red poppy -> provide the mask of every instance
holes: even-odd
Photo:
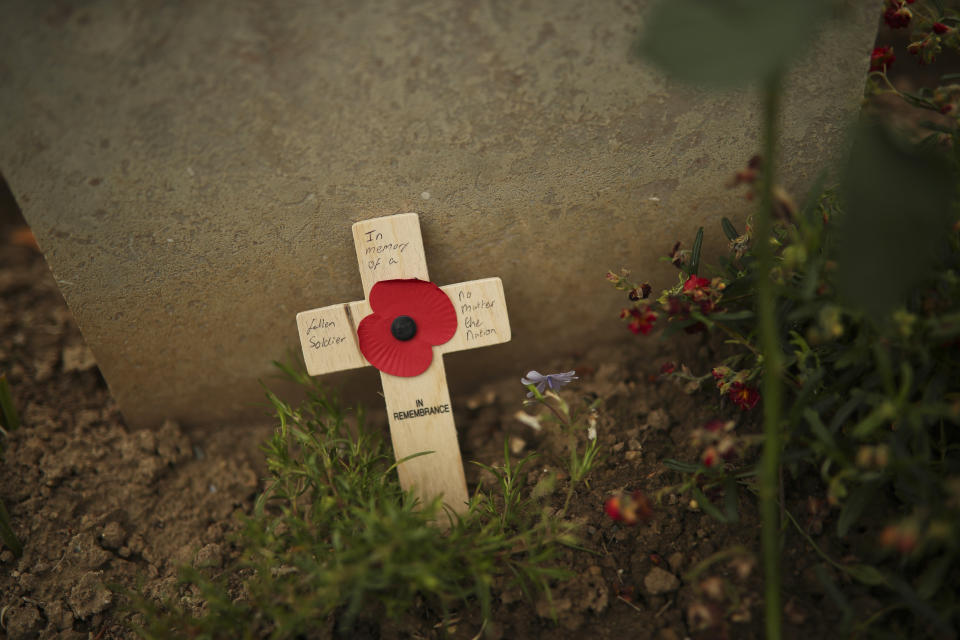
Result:
[[[416,279],[397,279],[377,282],[370,291],[369,300],[373,313],[362,319],[357,329],[360,350],[369,363],[384,373],[404,377],[412,377],[423,373],[431,364],[433,355],[432,347],[446,343],[455,335],[458,323],[456,311],[450,299],[436,284]]]

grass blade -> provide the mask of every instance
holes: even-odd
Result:
[[[13,402],[13,400],[8,381],[5,374],[0,374],[0,425],[7,431],[13,431],[19,428],[19,418]]]
[[[23,550],[22,545],[16,536],[12,528],[9,515],[2,500],[0,500],[0,539],[14,554],[18,558],[22,556]]]

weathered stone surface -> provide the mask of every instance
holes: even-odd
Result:
[[[431,277],[442,284],[495,275],[502,276],[513,326],[512,344],[446,358],[454,394],[469,393],[476,378],[509,370],[521,375],[548,356],[623,334],[615,315],[622,301],[602,281],[606,269],[629,265],[645,279],[668,283],[675,276],[656,260],[679,238],[689,243],[697,226],[708,226],[708,252],[720,249],[719,218],[726,214],[741,222],[747,205],[723,185],[757,151],[755,93],[710,93],[677,86],[630,54],[649,2],[632,3],[395,1],[141,3],[133,0],[10,0],[0,25],[0,116],[7,126],[0,140],[0,165],[127,419],[137,426],[158,426],[166,416],[190,425],[261,415],[259,380],[272,375],[271,361],[297,349],[295,312],[359,298],[360,286],[349,226],[356,220],[410,210],[420,212]],[[821,39],[795,74],[784,117],[786,174],[792,184],[807,184],[837,147],[843,124],[856,113],[876,23],[875,6],[853,2],[843,29]],[[337,375],[336,382],[380,389],[376,371]]]

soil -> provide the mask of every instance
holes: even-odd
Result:
[[[24,424],[5,439],[6,451],[0,469],[0,492],[25,551],[18,560],[9,549],[0,553],[0,638],[134,638],[129,625],[135,614],[124,608],[111,586],[136,587],[153,599],[175,594],[178,566],[194,563],[216,571],[237,555],[229,535],[238,527],[235,514],[249,512],[265,472],[258,447],[273,427],[188,431],[170,420],[150,431],[127,428],[43,260],[21,220],[7,207],[0,232],[0,370],[8,376]],[[641,345],[625,330],[624,347],[572,355],[542,366],[542,371],[576,370],[580,378],[567,392],[604,401],[597,428],[603,454],[586,487],[575,494],[568,516],[579,523],[583,544],[591,552],[567,551],[564,563],[576,577],[554,585],[554,623],[548,602],[527,602],[518,591],[499,590],[487,637],[516,638],[680,638],[692,637],[705,618],[718,621],[705,637],[762,638],[758,524],[753,497],[744,492],[739,499],[740,523],[722,525],[684,497],[667,490],[650,520],[630,527],[605,515],[604,503],[611,495],[639,490],[651,496],[683,479],[663,465],[663,459],[696,460],[701,452],[691,442],[692,431],[714,417],[737,419],[740,432],[753,430],[751,415],[731,406],[718,413],[715,392],[697,391],[659,375],[666,361],[710,362],[712,346],[695,337],[676,344],[648,339]],[[529,481],[557,469],[564,441],[548,430],[537,431],[516,417],[526,392],[515,375],[480,388],[470,397],[453,395],[464,458],[493,465],[502,459],[504,438],[516,454],[541,453]],[[841,614],[828,600],[813,570],[820,559],[795,535],[785,552],[784,596],[788,638],[827,637]],[[438,637],[437,619],[414,619],[392,628],[386,624],[363,633],[363,637]],[[476,611],[466,611],[445,631],[455,638],[474,638],[482,625]],[[740,545],[750,551],[717,563],[692,580],[684,576],[713,553]],[[485,480],[479,467],[466,465],[471,487]],[[794,510],[816,525],[818,514],[803,503]],[[373,411],[372,423],[382,429],[386,419]],[[725,580],[730,593],[718,589],[715,577]]]

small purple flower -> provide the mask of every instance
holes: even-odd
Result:
[[[545,375],[535,371],[529,371],[524,378],[521,379],[521,383],[525,385],[535,385],[538,392],[543,394],[546,389],[557,390],[573,381],[579,379],[575,375],[575,371]],[[532,391],[527,394],[528,399],[535,396]]]

